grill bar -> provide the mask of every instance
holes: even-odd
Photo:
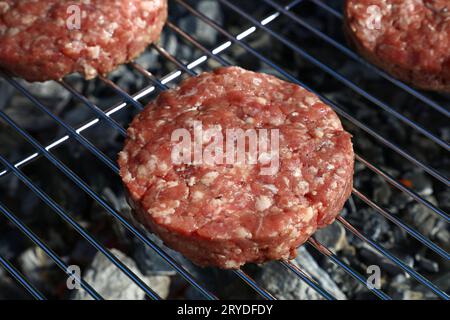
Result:
[[[8,260],[1,256],[0,257],[0,264],[15,280],[27,290],[29,294],[30,294],[37,300],[46,300],[45,296],[41,293],[16,269]]]
[[[112,127],[118,131],[123,137],[126,137],[127,133],[125,129],[113,119],[109,116],[105,114],[102,110],[88,99],[81,94],[79,93],[71,86],[66,82],[62,80],[63,81],[59,81],[59,83],[81,102],[83,103],[100,118],[105,121]]]
[[[99,150],[90,142],[84,137],[76,132],[77,131],[66,124],[58,117],[54,114],[44,105],[27,90],[20,84],[16,81],[8,74],[8,77],[5,79],[33,103],[37,107],[42,111],[52,118],[57,124],[65,129],[72,138],[76,139],[79,143],[83,145],[92,153],[97,157],[115,172],[119,172],[118,168],[115,163],[111,160],[103,153]]]
[[[281,261],[280,263],[286,268],[288,269],[300,278],[325,298],[325,299],[330,300],[336,300],[336,298],[326,291],[319,285],[318,281],[314,279],[297,266],[294,264],[288,261]]]
[[[85,97],[78,93],[64,82],[60,83],[78,99],[88,106],[98,117],[75,130],[71,129],[55,116],[55,118],[39,101],[28,94],[26,89],[6,75],[5,78],[44,112],[51,116],[57,123],[68,131],[67,135],[55,141],[45,148],[39,145],[34,147],[40,151],[15,164],[17,168],[28,163],[42,155],[46,156],[53,164],[60,162],[48,151],[70,139],[74,138],[116,173],[118,169],[115,164],[109,161],[112,166],[108,165],[108,158],[92,145],[93,151],[85,141],[89,143],[80,133],[92,127],[102,120],[104,120],[123,135],[126,131],[109,116],[125,108],[129,104],[140,110],[144,106],[137,100],[153,92],[156,88],[165,89],[167,83],[180,77],[182,73],[179,69],[159,80],[139,65],[132,63],[131,67],[150,79],[154,85],[145,88],[133,95],[128,94],[111,81],[105,78],[100,79],[120,95],[125,101],[103,112]],[[230,64],[218,55],[234,43],[239,45],[276,70],[290,80],[309,88],[301,83],[288,73],[247,45],[242,40],[257,30],[255,26],[251,27],[235,37],[181,0],[176,0],[179,4],[227,37],[230,41],[225,42],[211,51],[202,46],[192,37],[173,24],[169,22],[167,27],[180,35],[194,46],[201,50],[205,55],[186,66],[159,46],[152,46],[158,53],[175,64],[178,68],[191,75],[195,75],[192,69],[204,63],[209,56],[225,66]],[[204,289],[187,272],[150,240],[144,236],[89,188],[83,181],[76,176],[72,176],[67,172],[58,167],[67,176],[123,224],[130,231],[142,241],[153,249],[173,267],[191,284],[207,297],[216,298]],[[335,108],[338,113],[374,137],[386,146],[395,151],[427,172],[441,182],[448,185],[448,179],[439,172],[418,160],[349,115],[319,94],[321,98]],[[360,239],[368,243],[414,278],[425,285],[442,298],[448,299],[448,295],[422,276],[407,266],[376,243],[366,238],[361,234],[343,218],[339,218],[340,222]],[[448,215],[376,167],[357,155],[357,159],[399,189],[443,218],[449,221]],[[311,239],[309,243],[320,252],[325,255],[360,282],[367,285],[363,277],[342,262],[328,249]],[[285,261],[284,266],[296,274],[327,299],[334,299],[331,295],[322,289],[318,283],[310,276],[293,264]],[[396,220],[398,226],[410,232],[418,240],[443,256],[448,258],[448,253],[400,221]],[[241,270],[234,272],[263,297],[268,299],[275,298],[269,293],[260,287],[246,274]],[[266,25],[280,16],[280,11],[284,13],[303,1],[297,0],[263,20],[255,23],[262,28]],[[435,103],[411,88],[399,82],[410,93],[422,101],[433,107]],[[375,209],[389,219],[392,215],[376,205],[369,199],[365,197],[369,206],[373,204],[381,210]],[[0,177],[10,172],[16,173],[10,162],[5,171],[0,172]],[[390,298],[381,291],[371,291],[383,300]],[[312,1],[318,5],[328,7],[319,1]],[[224,4],[229,2],[225,0],[218,0]],[[355,196],[363,195],[354,192]],[[372,66],[374,71],[379,70]]]
[[[399,182],[392,177],[381,169],[375,166],[359,155],[357,153],[355,156],[356,160],[362,163],[368,168],[372,171],[380,176],[388,182],[393,186],[399,190],[405,193],[412,198],[417,202],[425,206],[433,212],[441,217],[447,221],[445,222],[450,222],[450,218],[448,214],[443,211],[439,208],[435,207],[433,204]]]
[[[337,219],[344,227],[356,236],[361,240],[367,243],[376,250],[384,256],[393,262],[404,271],[406,272],[418,281],[433,291],[436,295],[445,300],[450,300],[449,296],[430,281],[414,270],[408,266],[402,261],[393,255],[382,246],[373,241],[365,236],[361,233],[347,221],[342,217],[339,216]]]
[[[407,225],[397,218],[392,214],[386,210],[382,208],[371,200],[365,195],[355,188],[353,188],[353,192],[356,196],[378,212],[386,218],[392,222],[412,236],[417,240],[438,254],[445,259],[450,260],[450,255],[442,248],[431,241],[419,232],[412,228]]]
[[[232,271],[234,272],[234,273],[252,288],[262,297],[267,300],[276,300],[276,298],[270,293],[266,290],[262,288],[249,276],[243,271],[240,269]]]
[[[101,300],[103,299],[92,287],[76,274],[72,274],[68,271],[68,267],[62,259],[51,249],[45,244],[24,224],[11,212],[0,202],[0,212],[20,230],[24,234],[34,243],[46,253],[46,255],[50,257],[61,270],[69,276],[73,277],[90,296],[96,300]]]
[[[293,13],[286,8],[279,5],[272,0],[263,0],[263,1],[302,26],[312,33],[333,46],[343,53],[371,70],[401,89],[405,91],[447,117],[450,117],[450,113],[447,109],[408,85],[407,85],[391,76],[375,66],[369,63],[358,55],[346,47],[319,30],[309,24],[297,15]],[[342,15],[327,5],[319,1],[309,0],[316,4],[321,3],[320,7],[325,9],[330,12],[340,19],[343,19]]]
[[[368,286],[367,280],[357,272],[343,262],[329,249],[316,240],[313,236],[308,241],[309,245],[322,254],[326,256],[334,263],[343,269],[344,271],[355,279],[368,289],[379,298],[383,300],[391,300],[391,297],[389,296],[381,290],[376,288],[372,288]]]
[[[142,110],[144,107],[138,100],[132,97],[113,82],[110,80],[102,76],[99,76],[99,79],[111,88],[118,94],[127,102],[129,103],[139,110]]]
[[[18,169],[14,168],[12,164],[1,156],[0,157],[0,162],[11,169],[20,180],[28,187],[43,201],[65,221],[69,224],[92,245],[117,267],[128,277],[134,282],[146,293],[149,298],[156,300],[160,300],[160,297],[142,280],[138,277],[126,266],[106,248],[104,247],[92,236],[73,219],[52,199],[21,172]]]
[[[449,144],[444,141],[401,114],[381,101],[349,80],[321,62],[293,43],[264,25],[236,6],[232,4],[227,0],[218,0],[218,1],[263,30],[301,56],[338,80],[353,90],[381,108],[393,116],[427,137],[434,142],[447,150],[450,150]]]

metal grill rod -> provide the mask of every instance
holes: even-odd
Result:
[[[380,207],[380,206],[371,200],[365,195],[355,188],[353,188],[352,193],[356,195],[360,199],[368,205],[393,223],[395,224],[417,240],[445,259],[450,260],[450,255],[443,249],[427,238],[422,234],[413,228],[412,228],[397,218],[385,209]]]
[[[436,207],[431,203],[415,192],[396,180],[384,171],[382,169],[378,168],[359,155],[355,153],[355,159],[364,164],[368,168],[372,171],[380,176],[388,182],[393,186],[399,190],[407,194],[417,202],[425,206],[433,212],[441,217],[445,219],[446,222],[450,222],[450,218],[448,214],[443,211],[439,208]]]
[[[276,64],[242,41],[230,34],[215,22],[203,14],[197,11],[185,2],[182,0],[174,0],[177,2],[193,14],[228,38],[232,42],[237,44],[262,61],[270,66],[289,80],[304,87],[308,90],[314,93],[334,109],[337,113],[351,122],[378,140],[383,144],[415,164],[440,181],[450,187],[450,181],[439,172],[418,160],[402,149],[395,144],[389,141],[350,115],[332,101],[323,95],[297,79]]]
[[[232,64],[223,58],[217,54],[214,54],[209,50],[202,45],[194,38],[185,32],[174,24],[172,22],[168,21],[166,25],[173,31],[178,34],[188,42],[204,53],[210,58],[215,60],[219,63],[224,66],[229,66]]]
[[[289,261],[284,260],[279,262],[286,268],[292,272],[320,294],[326,299],[329,300],[337,300],[335,297],[323,289],[316,280],[301,269],[296,265],[292,263]]]
[[[240,269],[236,270],[233,270],[234,274],[235,274],[251,287],[261,296],[265,299],[268,300],[276,300],[276,299],[271,293],[266,290],[262,288],[249,276],[243,271]]]
[[[104,153],[99,150],[90,142],[86,138],[79,134],[74,129],[63,122],[59,117],[55,115],[35,97],[27,90],[20,84],[16,81],[12,79],[10,74],[7,74],[6,80],[26,97],[37,107],[42,111],[52,118],[55,122],[66,130],[70,136],[86,147],[89,151],[95,155],[105,163],[109,167],[118,173],[118,169],[114,162],[111,161]]]
[[[372,247],[384,256],[386,257],[418,281],[433,291],[436,295],[445,300],[450,300],[449,296],[430,281],[414,270],[408,266],[402,261],[393,255],[382,246],[373,241],[365,236],[361,233],[347,221],[342,217],[338,215],[337,219],[344,227],[364,242],[368,243]]]
[[[333,8],[327,5],[320,0],[309,0],[318,6],[327,11],[337,18],[339,19],[343,19],[343,15],[339,12],[337,11]]]
[[[125,129],[118,123],[112,118],[104,113],[101,109],[80,93],[71,86],[70,86],[66,81],[62,80],[57,82],[67,90],[75,97],[85,105],[92,111],[101,119],[106,121],[109,125],[115,129],[124,137],[126,137],[127,133]]]
[[[29,281],[29,280],[24,277],[9,261],[0,255],[0,264],[16,281],[26,289],[28,293],[32,295],[36,300],[46,300],[45,296],[36,289]]]
[[[415,89],[394,78],[374,65],[369,63],[354,52],[319,30],[310,25],[297,15],[285,8],[271,0],[263,0],[263,1],[299,24],[323,40],[335,47],[349,57],[357,61],[401,89],[407,92],[445,116],[450,118],[450,112],[444,107],[440,105]],[[343,19],[342,15],[338,15],[337,18]],[[317,1],[311,1],[317,5]],[[322,8],[328,5],[323,4]]]
[[[0,155],[0,162],[9,167],[20,180],[28,187],[43,201],[65,221],[68,223],[93,246],[99,251],[128,277],[140,287],[146,294],[150,298],[156,300],[162,299],[153,290],[125,265],[120,260],[101,244],[82,227],[62,209],[62,207],[58,204],[47,194],[38,187],[27,177],[17,169],[8,161]],[[0,111],[0,116],[4,119],[4,114]]]
[[[264,25],[242,10],[238,7],[232,4],[227,0],[217,0],[221,3],[263,30],[301,56],[325,72],[332,76],[340,82],[381,108],[386,112],[390,114],[407,125],[411,127],[434,142],[447,150],[450,150],[450,145],[441,139],[419,125],[415,122],[404,116],[374,96],[340,74],[321,62],[293,43]]]
[[[11,119],[0,110],[0,117],[10,125],[23,137],[46,157],[53,164],[84,191],[95,200],[111,214],[116,218],[131,232],[136,235],[139,232],[134,228],[129,228],[132,226],[128,223],[124,224],[125,220],[110,206],[104,201],[85,183],[71,170],[60,161],[47,151],[33,138],[21,128]],[[162,249],[158,248],[158,252],[162,258],[168,262],[189,282],[193,285],[203,294],[208,298],[215,299],[214,295],[213,295],[201,287],[193,277],[179,266],[172,258],[165,254],[161,254]],[[99,244],[95,244],[96,240],[94,239],[68,215],[62,210],[61,214],[66,217],[62,218],[70,224],[87,240],[94,246],[102,246]],[[148,239],[144,242],[153,248],[157,246]],[[19,171],[11,165],[6,164],[13,172],[18,173]],[[108,250],[104,249],[97,249],[106,255],[103,251]],[[113,256],[115,261],[116,260],[121,264],[120,260],[119,260]],[[138,277],[134,277],[140,280],[138,282],[143,283]],[[0,161],[3,163],[1,155],[0,157]],[[58,208],[60,206],[55,203]],[[140,235],[140,238],[145,236]],[[55,202],[50,199],[50,201]]]
[[[226,36],[232,41],[238,44],[243,47],[261,60],[269,64],[275,69],[281,73],[286,74],[294,82],[303,86],[322,97],[323,96],[313,90],[312,90],[296,79],[272,62],[244,43],[234,37],[218,25],[213,21],[201,13],[197,11],[187,4],[182,0],[175,0],[179,3],[184,7],[190,12]],[[383,254],[389,259],[401,267],[405,271],[411,275],[417,280],[430,288],[434,292],[441,297],[445,298],[447,295],[439,289],[432,283],[416,272],[394,256],[375,243],[367,239],[369,244],[374,244],[377,250],[381,248]],[[339,217],[339,221],[342,221],[343,217]],[[334,106],[333,102],[329,104]],[[329,99],[327,99],[323,97],[325,101]]]
[[[101,118],[95,118],[80,126],[76,129],[76,133],[80,134],[100,122]],[[127,107],[129,105],[125,102],[122,102],[106,110],[105,115],[109,117]],[[52,142],[44,148],[49,151],[67,141],[72,136],[68,135],[64,135],[64,136]],[[15,163],[15,167],[19,168],[24,165],[25,165],[38,158],[41,155],[38,153],[33,153],[27,157],[22,160]],[[133,99],[140,99],[145,96],[151,93],[155,90],[155,86],[150,86],[141,90],[133,95]],[[0,177],[7,175],[10,171],[6,169],[0,172]],[[9,77],[3,73],[4,78],[6,79]]]
[[[376,288],[372,288],[368,286],[367,280],[361,275],[339,259],[333,252],[318,241],[313,237],[308,240],[308,244],[320,253],[324,255],[329,258],[332,262],[342,268],[348,274],[359,282],[368,289],[379,298],[383,300],[391,300],[391,297],[389,296],[381,290]]]
[[[10,211],[0,202],[0,212],[20,230],[24,234],[36,245],[44,251],[46,255],[50,257],[61,270],[69,276],[73,277],[81,286],[93,299],[98,300],[103,300],[103,298],[86,282],[76,274],[72,274],[68,272],[68,267],[62,259],[51,249],[44,243],[24,224]]]
[[[126,101],[132,105],[139,110],[143,110],[144,106],[136,99],[131,96],[127,93],[121,88],[120,87],[110,80],[102,76],[99,76],[99,79],[114,90],[117,93]]]

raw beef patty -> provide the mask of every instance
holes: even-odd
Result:
[[[183,81],[179,87],[163,93],[134,119],[128,130],[128,138],[119,158],[122,178],[129,195],[129,200],[139,221],[156,234],[169,246],[179,251],[194,262],[203,266],[211,265],[223,268],[237,268],[248,262],[260,263],[269,260],[295,257],[296,248],[307,240],[317,229],[333,222],[351,193],[354,157],[350,134],[345,132],[337,115],[315,95],[301,87],[269,75],[250,72],[237,67],[221,68]],[[250,152],[253,140],[247,139],[243,149],[227,147],[228,140],[218,143],[220,137],[207,134],[210,129],[220,133],[222,137],[228,137],[228,132],[238,129],[259,133],[257,141],[265,141],[268,148],[258,147],[257,156]],[[185,148],[176,148],[183,139],[174,139],[174,132],[187,132],[195,143]],[[214,162],[205,157],[208,146],[217,157]],[[198,153],[198,145],[203,149],[203,162],[193,154]],[[239,150],[245,150],[245,159],[237,160]],[[179,162],[182,154],[191,156]],[[235,162],[224,159],[231,154]]]
[[[399,79],[420,88],[425,89],[450,92],[450,0],[347,0],[345,7],[345,27],[348,37],[352,43],[364,57],[376,65],[384,69]]]
[[[94,78],[99,74],[105,75],[120,65],[134,59],[151,43],[158,39],[167,17],[167,0],[92,0],[86,1],[50,0],[0,0],[0,66],[18,76],[30,81],[58,80],[71,73],[78,72],[88,79]]]

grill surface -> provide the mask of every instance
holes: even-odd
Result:
[[[168,85],[186,75],[195,76],[210,60],[219,65],[230,65],[227,53],[232,46],[239,46],[247,53],[264,62],[273,72],[290,81],[304,86],[317,94],[337,112],[341,117],[373,138],[377,143],[395,153],[405,161],[423,170],[447,188],[450,182],[445,174],[395,143],[349,113],[339,104],[332,101],[320,91],[303,83],[285,69],[245,42],[249,36],[269,35],[272,39],[287,47],[294,53],[357,94],[371,102],[382,111],[416,131],[447,152],[449,148],[448,143],[367,91],[305,51],[301,43],[293,42],[270,27],[272,23],[281,19],[286,23],[299,25],[322,41],[389,82],[392,87],[408,93],[422,103],[424,108],[430,108],[448,120],[449,112],[447,108],[428,96],[395,79],[361,59],[357,54],[304,20],[292,10],[306,1],[341,20],[343,16],[324,2],[316,0],[296,0],[287,4],[269,0],[262,1],[272,12],[261,20],[255,18],[249,13],[227,0],[217,1],[241,19],[243,24],[252,26],[235,35],[192,7],[187,1],[175,0],[170,5],[181,7],[217,31],[226,40],[209,50],[171,21],[167,24],[165,32],[172,32],[202,53],[198,59],[186,64],[159,45],[152,45],[151,49],[156,50],[160,57],[173,63],[175,69],[165,76],[159,79],[137,63],[131,63],[129,67],[146,78],[152,84],[133,94],[127,93],[111,80],[100,77],[99,82],[113,90],[124,101],[105,110],[96,105],[64,79],[59,84],[87,107],[86,112],[93,112],[96,117],[74,128],[65,122],[47,106],[32,95],[21,82],[2,72],[4,79],[21,94],[32,102],[36,108],[50,117],[65,133],[44,146],[0,109],[0,118],[32,146],[34,151],[19,161],[12,162],[0,154],[0,161],[4,167],[0,172],[0,180],[13,174],[61,218],[132,280],[152,299],[161,298],[144,281],[137,276],[82,226],[59,204],[46,193],[41,186],[44,181],[35,181],[23,173],[23,168],[43,157],[83,192],[96,201],[109,215],[123,226],[131,235],[151,249],[165,261],[206,299],[217,299],[216,293],[210,291],[188,271],[186,267],[176,260],[117,210],[52,152],[62,145],[78,142],[117,176],[118,172],[117,163],[96,146],[97,141],[88,140],[83,134],[103,123],[125,137],[127,131],[114,117],[123,112],[137,112],[145,106],[142,101],[158,91],[167,89]],[[407,274],[426,287],[439,298],[448,299],[448,294],[381,245],[367,237],[342,216],[335,223],[342,224],[351,235],[366,243]],[[448,261],[450,257],[449,253],[414,228],[410,226],[355,188],[353,195],[428,248]],[[446,223],[450,221],[449,215],[440,208],[394,178],[384,170],[358,154],[356,160],[398,190],[428,209]],[[306,244],[331,261],[380,299],[391,299],[383,290],[369,288],[365,277],[312,237]],[[38,246],[69,276],[66,263],[28,228],[24,222],[0,202],[0,212],[28,238]],[[336,299],[333,295],[325,290],[316,279],[300,267],[288,261],[281,261],[281,265],[304,281],[326,299]],[[46,299],[8,260],[0,256],[0,265],[36,299]],[[265,299],[277,299],[274,295],[263,288],[241,269],[233,273]],[[79,278],[84,289],[95,299],[103,299],[88,283]],[[352,198],[348,206],[355,210]]]

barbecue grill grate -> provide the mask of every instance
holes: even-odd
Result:
[[[168,89],[167,85],[185,74],[195,77],[199,68],[211,59],[221,65],[231,65],[222,55],[234,44],[265,63],[287,80],[304,86],[317,94],[335,110],[340,116],[372,137],[380,144],[396,153],[448,187],[449,181],[445,174],[432,167],[348,113],[341,106],[302,82],[244,41],[249,36],[258,32],[263,32],[290,49],[295,53],[399,121],[415,130],[445,150],[449,150],[448,143],[356,84],[306,52],[299,44],[293,42],[270,27],[273,21],[283,18],[290,23],[300,25],[318,38],[388,81],[394,86],[418,99],[425,106],[448,118],[450,113],[444,106],[420,92],[397,80],[361,59],[358,55],[301,18],[293,10],[302,3],[309,2],[340,19],[342,15],[324,2],[317,0],[295,0],[284,6],[272,0],[262,0],[273,12],[261,20],[257,20],[244,10],[227,0],[217,0],[220,4],[236,14],[241,20],[253,25],[235,36],[183,0],[174,0],[171,5],[182,7],[222,35],[227,40],[210,51],[170,20],[167,25],[168,29],[202,52],[202,56],[186,65],[159,45],[151,45],[161,57],[173,63],[177,69],[160,79],[136,63],[130,63],[131,68],[148,79],[152,83],[132,96],[110,80],[100,76],[100,81],[119,95],[124,101],[104,111],[64,80],[59,84],[97,116],[75,129],[62,120],[34,96],[19,82],[2,70],[2,75],[10,85],[33,103],[35,107],[50,117],[66,134],[45,146],[41,144],[4,112],[0,110],[0,118],[34,147],[34,153],[13,164],[0,154],[0,161],[5,167],[0,173],[0,179],[12,173],[59,216],[72,227],[96,249],[102,253],[145,292],[150,299],[161,299],[150,287],[79,224],[35,182],[23,173],[21,168],[43,156],[79,188],[93,199],[137,239],[152,249],[192,286],[207,299],[217,299],[216,295],[208,290],[183,266],[105,200],[51,152],[55,148],[75,140],[86,148],[115,174],[119,172],[117,164],[85,137],[83,132],[103,122],[125,137],[127,131],[112,116],[128,108],[142,109],[143,105],[140,101],[155,91]],[[386,249],[380,244],[368,238],[343,217],[339,217],[335,223],[340,223],[352,234],[369,245],[440,298],[448,300],[449,295]],[[448,260],[450,255],[441,247],[354,188],[353,196],[359,199],[440,256]],[[355,159],[397,189],[427,208],[448,224],[450,219],[448,214],[374,164],[357,154]],[[391,299],[381,290],[369,287],[364,277],[313,237],[307,244],[346,272],[380,299]],[[38,246],[67,274],[71,275],[65,262],[4,205],[0,202],[0,212],[27,237]],[[326,299],[335,299],[332,294],[326,291],[317,280],[300,267],[288,261],[281,261],[282,266],[299,277]],[[46,299],[8,260],[0,256],[0,263],[35,299]],[[265,299],[277,299],[269,292],[263,288],[241,269],[233,272]],[[89,284],[78,278],[83,288],[95,299],[103,299]]]

